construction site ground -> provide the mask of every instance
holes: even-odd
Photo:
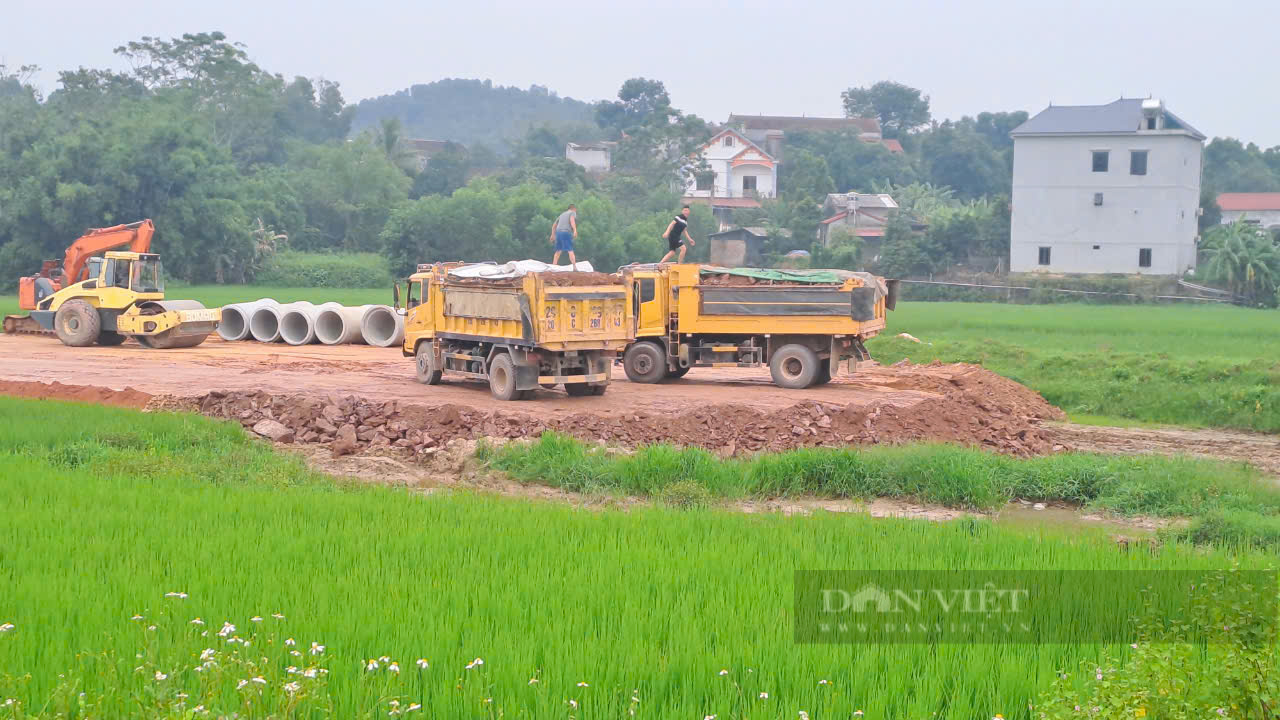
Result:
[[[1064,415],[1028,388],[976,366],[957,364],[883,366],[863,365],[853,377],[838,377],[828,385],[796,391],[773,386],[767,369],[694,369],[683,379],[655,385],[634,384],[615,366],[613,382],[604,396],[570,398],[560,389],[539,391],[532,401],[504,402],[492,398],[485,384],[448,378],[438,387],[416,383],[413,363],[396,349],[358,345],[297,347],[251,342],[223,342],[215,336],[196,348],[169,351],[148,349],[131,342],[118,347],[67,348],[52,336],[0,334],[0,394],[69,399],[151,409],[184,408],[239,421],[263,434],[263,422],[277,441],[330,446],[346,440],[345,454],[383,447],[408,453],[430,452],[455,439],[530,437],[550,428],[583,438],[627,447],[656,442],[703,447],[724,454],[823,445],[900,443],[914,441],[953,442],[1023,457],[1072,450],[1130,453],[1184,454],[1247,462],[1273,475],[1280,475],[1280,442],[1273,436],[1233,431],[1088,427],[1063,423]]]

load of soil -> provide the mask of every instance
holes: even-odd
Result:
[[[892,444],[922,441],[954,443],[1017,456],[1045,454],[1066,449],[1039,425],[1041,420],[1061,418],[1062,414],[1032,390],[975,366],[964,366],[950,380],[936,379],[935,394],[908,405],[883,402],[843,405],[807,400],[779,410],[763,411],[746,404],[715,404],[683,412],[604,415],[582,412],[560,417],[538,417],[520,409],[521,405],[490,411],[454,404],[430,406],[409,404],[400,401],[376,402],[350,396],[339,399],[273,395],[263,392],[212,392],[196,398],[183,398],[207,415],[234,420],[278,442],[327,443],[340,455],[364,449],[396,448],[427,455],[451,440],[461,438],[522,438],[553,430],[587,441],[634,447],[657,443],[706,448],[725,455],[757,451],[780,451],[799,447]]]
[[[0,380],[0,395],[5,395],[25,398],[73,401],[139,409],[144,408],[152,399],[151,395],[128,387],[119,391],[106,388],[63,384],[56,381],[48,384],[39,382],[9,381]]]
[[[622,275],[596,272],[567,271],[569,272],[551,272],[539,273],[542,278],[544,285],[556,287],[610,285],[623,285]],[[523,284],[524,277],[498,278],[461,278],[450,276],[447,281],[448,285],[476,286],[485,287],[517,287]]]
[[[800,283],[728,274],[703,274],[699,280],[699,284],[705,286],[724,286],[728,287],[755,286],[819,289],[832,288],[842,286],[838,284],[810,283]]]

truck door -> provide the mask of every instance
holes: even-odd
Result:
[[[662,336],[666,334],[665,294],[658,291],[660,280],[656,273],[636,273],[633,278],[633,311],[636,318],[638,337]]]

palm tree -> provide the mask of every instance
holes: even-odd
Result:
[[[386,117],[381,120],[379,128],[376,132],[377,142],[387,158],[393,165],[407,171],[411,168],[410,158],[411,154],[405,146],[401,123],[398,117]]]
[[[1228,225],[1220,225],[1209,230],[1201,249],[1205,256],[1204,275],[1210,282],[1222,285],[1232,292],[1244,297],[1252,304],[1271,304],[1275,302],[1277,289],[1280,285],[1280,252],[1270,234],[1240,219]]]

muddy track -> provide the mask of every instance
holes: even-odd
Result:
[[[1048,433],[1060,443],[1079,451],[1122,454],[1184,455],[1237,462],[1248,463],[1270,475],[1280,478],[1280,436],[1229,430],[1165,428],[1126,428],[1080,425],[1065,423],[1048,423],[1045,427]]]

